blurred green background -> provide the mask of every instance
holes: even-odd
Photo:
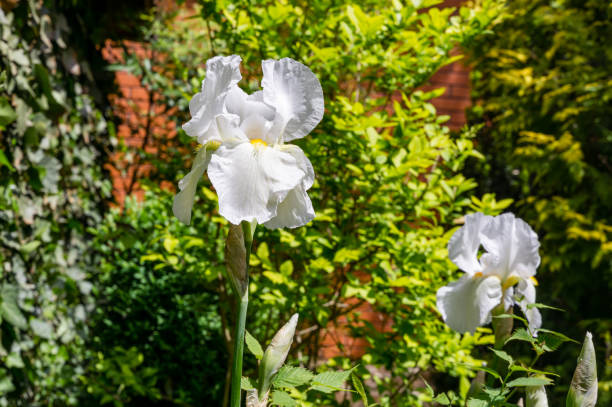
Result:
[[[246,328],[264,344],[294,311],[301,319],[290,360],[317,371],[355,366],[373,399],[385,406],[433,405],[424,381],[438,391],[452,390],[464,399],[475,372],[466,366],[479,363],[492,339],[489,327],[461,336],[446,327],[435,307],[435,290],[460,275],[447,257],[446,244],[466,213],[480,211],[494,215],[510,209],[533,226],[541,240],[538,300],[566,311],[544,310],[544,325],[580,341],[586,329],[592,331],[598,356],[601,407],[612,403],[612,305],[612,213],[611,209],[612,93],[612,8],[608,1],[483,1],[465,3],[463,8],[440,8],[437,0],[387,1],[234,1],[89,3],[72,0],[40,1],[0,1],[0,263],[0,406],[194,406],[227,405],[229,354],[235,304],[224,279],[223,247],[228,223],[218,215],[216,197],[209,182],[201,182],[190,227],[180,224],[171,213],[174,185],[188,171],[195,143],[179,128],[188,118],[188,100],[199,90],[208,57],[238,53],[243,58],[243,88],[251,92],[259,87],[261,59],[290,57],[305,63],[320,79],[325,95],[326,116],[313,133],[297,142],[312,162],[317,176],[310,194],[318,217],[309,225],[295,230],[257,230],[251,260],[251,298]],[[458,49],[471,69],[472,103],[465,128],[451,131],[431,102],[445,90],[422,90],[435,72],[459,59]],[[549,389],[550,405],[562,405],[580,346],[566,343],[559,351],[543,357],[541,367],[560,374],[556,387]],[[148,94],[144,107],[123,106],[116,75],[129,73]],[[353,405],[354,395],[303,394],[303,405]],[[138,137],[136,141],[119,136],[127,120]],[[126,181],[134,199],[117,192],[117,178]],[[257,361],[248,355],[245,373],[252,375]],[[347,345],[352,337],[361,341],[357,350]],[[144,110],[136,120],[124,112]],[[110,43],[115,57],[105,56]]]

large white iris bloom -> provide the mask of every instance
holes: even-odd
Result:
[[[473,332],[475,328],[491,322],[491,311],[501,303],[506,311],[515,304],[519,305],[528,320],[532,333],[541,326],[541,316],[537,308],[527,306],[535,302],[536,296],[534,275],[540,262],[538,237],[528,224],[511,213],[507,213],[494,217],[478,213],[465,216],[465,223],[451,238],[448,245],[449,257],[465,273],[459,280],[439,289],[437,293],[437,306],[447,324],[453,329],[459,332]],[[479,257],[481,245],[484,250],[483,254]]]
[[[256,222],[270,228],[303,226],[316,216],[306,191],[314,184],[314,173],[311,163],[298,146],[283,143],[306,136],[322,119],[324,109],[322,88],[318,80],[309,68],[289,58],[263,61],[263,90],[249,95],[236,86],[240,79],[240,56],[216,57],[206,62],[207,72],[202,85],[202,91],[194,96],[189,105],[192,118],[182,128],[203,146],[196,156],[191,171],[179,183],[180,191],[174,199],[173,212],[182,222],[189,224],[197,183],[206,170],[218,194],[220,214],[234,225],[243,221]]]

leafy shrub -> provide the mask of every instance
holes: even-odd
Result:
[[[228,352],[223,336],[226,328],[217,308],[223,307],[219,292],[219,273],[223,268],[223,240],[220,236],[220,226],[213,223],[204,223],[204,209],[212,210],[212,204],[202,205],[198,211],[201,221],[188,228],[168,215],[173,197],[167,192],[158,191],[155,195],[150,192],[142,205],[129,200],[122,212],[116,210],[107,215],[105,222],[95,231],[94,245],[103,261],[91,280],[96,287],[97,306],[90,320],[91,334],[87,343],[88,353],[91,357],[88,369],[82,378],[90,394],[85,400],[92,405],[112,400],[116,405],[220,405],[223,394],[223,386],[227,367]],[[205,229],[208,233],[199,237]]]
[[[101,221],[105,203],[109,199],[110,185],[102,171],[110,141],[105,118],[88,92],[93,85],[89,67],[70,44],[70,29],[61,13],[34,2],[22,2],[13,11],[0,13],[0,205],[0,262],[2,266],[0,277],[0,405],[63,405],[76,403],[79,384],[76,379],[83,356],[81,348],[88,318],[93,306],[92,288],[86,274],[97,260],[88,247],[88,229]],[[1,6],[8,7],[10,2],[3,2]]]
[[[612,174],[609,160],[612,153],[611,125],[612,121],[610,74],[611,53],[608,39],[612,34],[609,2],[596,0],[578,1],[519,1],[509,2],[505,17],[494,24],[491,34],[475,41],[472,50],[475,66],[473,73],[474,96],[480,103],[471,112],[472,122],[485,124],[479,136],[479,147],[487,159],[475,168],[483,192],[491,192],[516,200],[515,211],[532,225],[541,237],[542,269],[542,301],[568,310],[564,316],[552,314],[550,324],[573,337],[581,337],[587,325],[609,344],[610,320],[608,295],[612,286],[612,209],[609,197]],[[551,365],[566,360],[563,376],[571,375],[574,358],[568,355],[551,360]],[[598,363],[602,370],[606,364],[603,359]],[[605,355],[603,348],[598,354]]]
[[[167,111],[178,126],[186,120],[188,99],[199,88],[204,72],[203,61],[217,54],[239,54],[243,59],[244,75],[250,91],[259,86],[255,81],[261,59],[291,57],[308,65],[323,83],[327,111],[322,123],[312,134],[298,142],[312,162],[317,176],[311,195],[318,216],[311,225],[294,230],[269,231],[258,227],[251,264],[251,298],[247,325],[255,337],[267,342],[280,322],[298,311],[303,321],[292,354],[297,355],[300,364],[321,371],[323,340],[330,330],[343,331],[354,338],[366,338],[368,345],[358,370],[384,405],[421,405],[431,397],[417,391],[421,375],[431,376],[434,371],[450,373],[455,379],[439,386],[459,389],[464,398],[473,373],[462,364],[477,362],[470,354],[475,344],[491,342],[486,329],[462,338],[443,325],[435,308],[435,291],[450,277],[452,268],[445,250],[450,231],[466,211],[479,210],[496,214],[509,204],[486,196],[481,200],[467,196],[477,185],[460,173],[467,159],[480,156],[472,144],[473,130],[452,134],[444,124],[449,118],[438,116],[429,101],[444,90],[426,93],[418,90],[436,70],[456,59],[449,54],[456,44],[467,44],[484,31],[497,12],[496,2],[484,1],[480,8],[462,9],[455,16],[452,9],[428,8],[438,1],[410,2],[296,2],[204,1],[195,11],[200,18],[174,19],[157,14],[144,36],[160,59],[152,61],[126,54],[124,63],[113,67],[135,73],[146,87],[158,93],[160,103],[177,108]],[[209,252],[197,256],[152,256],[148,266],[181,273],[197,264],[219,297],[220,318],[231,326],[232,313],[224,295],[228,287],[217,282],[223,272],[219,257],[225,232],[224,220],[216,215],[216,194],[205,183],[197,197],[192,227],[180,229],[171,217],[169,204],[155,219],[178,243],[174,250],[192,250],[189,241],[197,238]],[[155,183],[164,178],[176,182],[188,169],[185,133],[179,131],[178,137],[170,139],[166,133],[152,133],[165,156],[160,162]],[[326,362],[329,367],[349,369],[357,356],[339,342],[340,356]],[[384,327],[376,326],[359,311],[368,308],[387,318]],[[317,404],[335,404],[331,397],[308,394],[308,401]],[[371,375],[366,366],[387,373]],[[347,394],[344,405],[353,397]]]

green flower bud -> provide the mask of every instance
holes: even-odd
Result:
[[[241,298],[243,297],[246,292],[248,284],[248,280],[246,258],[246,250],[244,242],[244,236],[242,226],[230,224],[228,235],[226,240],[225,253],[226,266],[230,282],[236,294]]]
[[[291,318],[275,335],[266,350],[259,366],[259,389],[258,394],[262,397],[266,397],[269,390],[272,377],[277,373],[284,363],[286,359],[290,349],[298,322],[298,314],[296,313]]]
[[[594,407],[597,400],[597,390],[598,384],[597,380],[596,357],[591,333],[587,332],[580,355],[579,354],[577,365],[566,400],[566,407]]]

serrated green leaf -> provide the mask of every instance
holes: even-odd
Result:
[[[297,402],[294,399],[293,400],[289,394],[283,391],[279,390],[275,390],[272,392],[271,399],[271,405],[284,406],[296,406]]]
[[[509,366],[513,365],[514,361],[512,357],[504,351],[495,349],[494,348],[490,348],[490,350],[494,352],[497,356],[505,361],[509,364]]]
[[[527,329],[523,328],[518,328],[520,329],[515,330],[511,336],[507,339],[505,343],[515,340],[523,341],[531,343],[535,343],[536,339],[529,333]]]
[[[247,391],[245,390],[250,390],[255,389],[255,387],[252,383],[249,378],[243,376],[242,378],[241,376],[241,389]]]
[[[520,371],[529,373],[538,374],[549,376],[551,376],[550,375],[559,377],[559,375],[555,373],[543,371],[518,365],[514,365],[510,368],[512,372],[516,371]]]
[[[363,384],[359,378],[358,378],[354,372],[353,372],[351,376],[352,381],[354,389],[355,389],[360,396],[363,401],[365,407],[369,406],[367,397]]]
[[[245,342],[249,351],[259,360],[263,358],[264,352],[259,342],[247,331],[245,331]]]
[[[353,369],[345,371],[334,371],[321,373],[316,375],[312,380],[312,384],[311,389],[319,391],[326,393],[330,393],[336,391],[344,390],[343,385],[350,375]]]
[[[488,401],[479,399],[472,398],[467,401],[467,407],[487,407],[489,406],[489,402]]]
[[[300,367],[283,366],[274,377],[272,380],[272,384],[276,387],[294,387],[302,385],[309,383],[314,376],[314,374],[308,370]]]
[[[506,384],[507,387],[516,387],[533,386],[537,386],[548,385],[552,383],[551,379],[540,377],[521,377],[511,381]]]

